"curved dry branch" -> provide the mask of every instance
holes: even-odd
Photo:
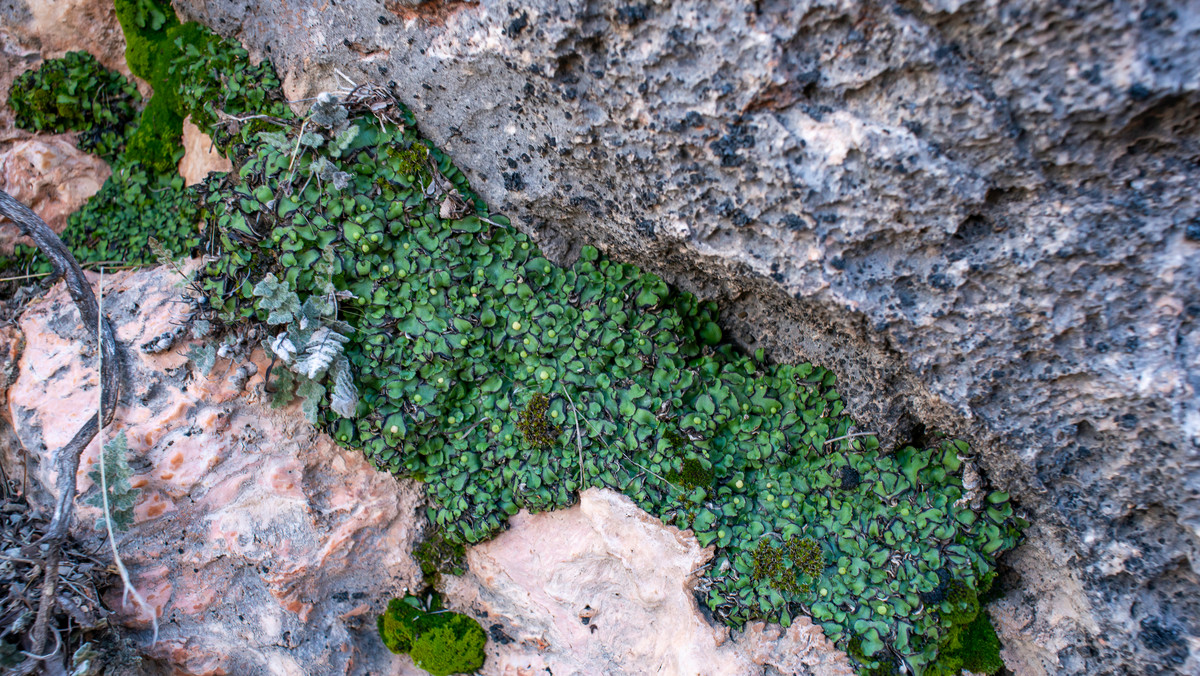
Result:
[[[23,234],[31,238],[42,253],[50,259],[56,277],[62,277],[73,300],[80,313],[83,324],[95,338],[98,325],[102,333],[101,409],[103,421],[98,420],[100,415],[87,421],[64,447],[58,451],[56,459],[58,498],[45,541],[60,541],[66,536],[73,513],[77,471],[82,452],[95,436],[101,424],[106,425],[112,420],[119,398],[122,381],[121,368],[115,335],[107,318],[101,318],[96,298],[78,263],[62,241],[38,215],[0,189],[0,214],[14,222]]]
[[[33,652],[18,671],[33,670],[45,656],[40,656],[47,634],[49,616],[56,597],[58,563],[73,513],[76,488],[76,476],[82,452],[96,435],[101,426],[111,422],[118,402],[122,380],[122,371],[114,332],[106,317],[102,316],[97,300],[78,263],[59,237],[30,209],[0,189],[0,214],[14,222],[23,234],[31,238],[42,252],[50,259],[56,277],[62,277],[88,331],[98,340],[103,333],[103,339],[99,340],[101,352],[101,402],[97,416],[88,420],[65,446],[59,450],[55,461],[57,473],[56,482],[59,494],[51,523],[43,540],[50,545],[41,601],[32,633]]]

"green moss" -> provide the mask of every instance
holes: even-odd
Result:
[[[154,174],[173,174],[184,153],[180,140],[183,119],[171,108],[165,98],[156,94],[150,101],[143,112],[140,124],[130,139],[126,153],[128,159],[132,162],[137,162],[148,172]]]
[[[946,598],[942,603],[942,616],[948,621],[956,625],[964,625],[973,621],[979,613],[980,608],[977,593],[965,582],[961,580],[952,580],[948,586]]]
[[[702,461],[696,458],[687,458],[682,461],[681,468],[677,471],[673,468],[667,473],[666,477],[670,482],[675,483],[689,490],[711,486],[715,477],[714,473],[710,467],[706,467]]]
[[[463,575],[466,571],[465,549],[462,543],[449,541],[438,531],[434,530],[414,549],[413,554],[421,569],[426,583],[432,587],[439,588],[442,574]]]
[[[545,395],[538,393],[532,396],[518,418],[517,425],[525,441],[530,447],[540,449],[549,448],[555,444],[559,432],[558,428],[551,424],[547,417],[547,412],[549,408],[549,400]]]
[[[811,538],[803,538],[793,535],[779,547],[769,538],[763,539],[752,552],[753,568],[752,577],[755,581],[766,584],[778,591],[799,595],[805,595],[811,591],[813,585],[823,572],[825,565],[824,557],[819,544]]]
[[[975,673],[993,674],[1005,667],[999,653],[1000,643],[988,613],[982,611],[963,631],[959,637],[960,645],[956,653],[962,659],[962,669]]]
[[[126,42],[126,61],[133,74],[151,83],[163,80],[170,60],[174,55],[170,50],[168,31],[179,24],[169,0],[115,0],[115,8]]]
[[[138,114],[137,105],[142,100],[135,86],[117,72],[105,68],[91,55],[85,52],[69,52],[63,58],[46,61],[38,69],[21,74],[15,79],[9,91],[9,104],[14,111],[16,126],[30,131],[55,133],[79,131],[78,144],[81,149],[93,152],[111,162],[122,150]]]
[[[402,599],[392,599],[386,612],[379,617],[377,622],[379,633],[386,647],[396,654],[410,653],[414,663],[434,676],[446,676],[477,671],[483,665],[485,657],[484,649],[487,637],[479,623],[466,615],[439,610],[440,602],[435,600],[428,612],[421,608],[419,599],[409,596]]]
[[[169,0],[115,0],[116,13],[126,39],[126,60],[131,72],[149,83],[154,91],[126,152],[127,158],[152,173],[170,173],[183,152],[180,141],[183,117],[178,96],[178,83],[170,78],[170,65],[180,54],[171,36],[171,30],[180,26]]]

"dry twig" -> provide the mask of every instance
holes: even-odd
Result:
[[[102,426],[111,422],[119,399],[122,382],[122,369],[114,331],[100,311],[96,298],[78,263],[59,237],[31,210],[0,190],[0,214],[13,221],[24,235],[30,237],[51,263],[56,277],[62,277],[79,312],[85,328],[97,339],[102,363],[100,374],[101,388],[100,406],[97,416],[88,420],[64,447],[58,450],[55,460],[58,495],[53,517],[42,542],[49,544],[46,571],[37,619],[32,633],[33,643],[31,653],[40,655],[45,647],[50,611],[55,602],[58,572],[58,563],[73,513],[76,490],[76,478],[81,454]]]

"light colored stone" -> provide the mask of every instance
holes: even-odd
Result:
[[[274,412],[258,400],[267,363],[258,351],[253,356],[260,369],[243,394],[228,385],[229,361],[219,360],[210,379],[188,367],[184,344],[160,355],[143,355],[136,346],[171,327],[181,312],[175,273],[161,269],[106,276],[103,304],[125,349],[127,390],[106,438],[124,431],[139,493],[133,527],[117,539],[136,586],[158,614],[159,643],[148,647],[150,613],[122,604],[119,588],[111,591],[106,601],[151,656],[179,674],[269,674],[418,673],[407,660],[389,654],[377,637],[373,619],[391,598],[418,584],[420,573],[409,555],[420,525],[421,487],[372,469],[359,452],[340,449],[304,422],[297,405]],[[20,354],[5,413],[25,452],[9,449],[4,471],[30,487],[30,499],[44,508],[53,496],[52,456],[97,409],[94,345],[87,337],[61,282],[20,316],[20,336],[9,332],[1,356]],[[80,502],[73,533],[104,558],[109,553],[94,525],[99,511]],[[95,490],[87,474],[94,466],[100,442],[94,440],[84,453],[77,479],[80,496]]]
[[[82,206],[92,195],[96,193],[111,174],[111,170],[103,160],[76,148],[73,134],[39,135],[15,142],[0,151],[0,188],[35,211],[57,234],[66,227],[68,216]],[[10,253],[16,240],[16,228],[10,225],[0,229],[0,252]]]
[[[822,630],[801,617],[785,634],[780,627],[751,623],[742,634],[709,622],[700,613],[693,590],[697,575],[713,553],[700,547],[691,534],[666,525],[642,511],[628,498],[611,490],[589,489],[581,495],[579,504],[568,509],[534,515],[522,512],[512,519],[509,531],[467,550],[468,573],[461,577],[445,577],[449,604],[474,615],[493,635],[483,673],[496,676],[620,674],[624,675],[709,676],[761,673],[766,664],[786,674],[853,675],[845,656],[825,640]]]
[[[105,66],[130,76],[125,59],[125,42],[112,0],[9,0],[4,11],[3,28],[23,44],[38,51],[43,59],[59,58],[69,51],[89,51]]]
[[[190,117],[184,119],[182,143],[185,153],[178,166],[179,173],[184,178],[186,185],[193,185],[202,181],[212,172],[229,172],[232,168],[231,161],[218,152],[213,145],[211,138],[192,123]]]

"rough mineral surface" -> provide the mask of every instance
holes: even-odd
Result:
[[[244,395],[229,383],[230,362],[218,359],[210,379],[197,374],[179,349],[155,356],[144,355],[135,346],[171,328],[181,313],[175,274],[163,269],[106,277],[103,303],[123,347],[127,387],[108,437],[124,430],[139,494],[133,527],[117,539],[134,581],[159,618],[159,641],[144,651],[171,674],[266,674],[421,673],[387,651],[375,635],[375,616],[390,599],[419,583],[420,572],[409,553],[421,527],[419,486],[373,470],[360,453],[342,450],[307,425],[296,407],[275,411],[253,402],[268,364],[262,360]],[[20,444],[6,444],[3,464],[8,477],[27,487],[32,501],[46,508],[53,485],[52,456],[96,410],[95,349],[61,283],[23,312],[18,330],[5,333],[4,372],[10,375],[5,416]],[[143,646],[150,643],[149,612],[122,603],[119,585],[105,600]],[[101,557],[110,560],[108,545],[94,526],[99,512],[81,502],[73,533]],[[97,441],[85,451],[77,479],[81,495],[98,490],[87,476],[99,454]]]
[[[0,143],[0,188],[35,211],[57,233],[66,228],[68,215],[79,209],[91,196],[97,192],[112,172],[104,161],[77,148],[72,133],[28,138],[8,144]],[[11,254],[16,227],[8,226],[0,236],[0,250]]]
[[[357,81],[393,82],[430,137],[457,161],[490,204],[505,209],[553,255],[567,259],[586,241],[724,304],[734,337],[781,360],[811,359],[837,370],[853,413],[888,441],[919,435],[919,423],[970,439],[989,482],[1012,492],[1037,523],[1026,551],[1012,556],[1002,639],[1018,673],[1068,673],[1196,671],[1200,629],[1200,397],[1197,274],[1200,270],[1200,113],[1200,13],[1188,3],[886,1],[768,2],[646,2],[378,0],[179,0],[180,12],[241,40],[279,66],[292,100],[346,85],[334,69]]]
[[[854,674],[845,655],[830,647],[821,629],[802,617],[786,631],[756,623],[731,638],[728,629],[714,625],[701,616],[691,589],[713,552],[700,548],[693,536],[663,525],[614,490],[589,489],[582,494],[579,504],[569,509],[530,516],[523,511],[512,519],[512,529],[468,551],[468,575],[446,580],[447,598],[455,607],[469,609],[491,635],[486,673],[501,676],[537,676],[585,674],[703,674],[707,676],[758,674],[768,664],[780,673],[847,676]]]
[[[197,128],[189,118],[184,120],[182,143],[185,153],[178,166],[180,175],[184,178],[186,185],[192,185],[200,182],[211,172],[226,172],[232,170],[232,163],[213,148],[212,139]]]

